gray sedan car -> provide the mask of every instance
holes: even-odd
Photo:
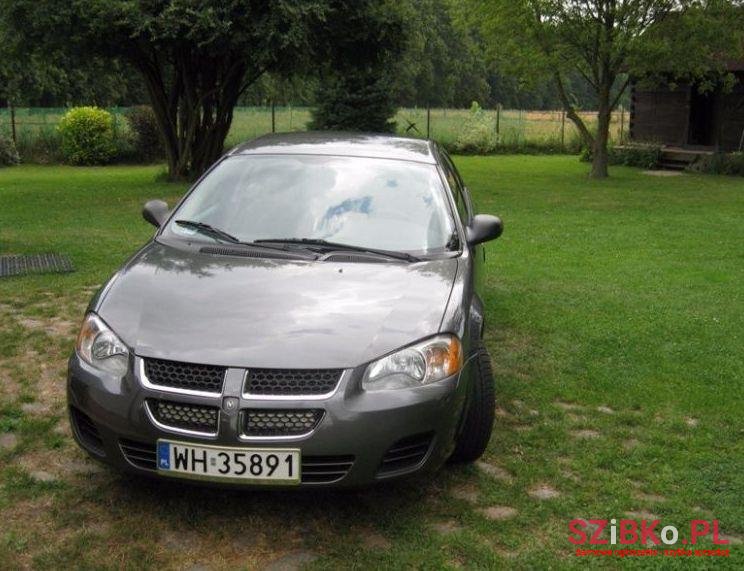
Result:
[[[482,341],[484,327],[483,286],[484,243],[501,235],[500,219],[475,212],[468,192],[447,153],[431,141],[375,135],[304,133],[261,137],[226,154],[199,180],[171,211],[162,200],[146,203],[143,215],[158,231],[101,289],[90,303],[68,370],[68,394],[71,423],[77,443],[92,456],[123,470],[164,478],[180,478],[242,486],[358,486],[431,471],[448,461],[472,462],[484,452],[491,434],[494,409],[494,387],[489,358]]]

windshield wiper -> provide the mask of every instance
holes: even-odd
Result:
[[[418,262],[422,259],[404,252],[394,251],[364,247],[328,241],[323,239],[301,238],[288,238],[284,239],[261,239],[254,241],[257,243],[295,244],[305,246],[317,246],[327,250],[334,250],[353,251],[378,255],[410,262]]]
[[[253,242],[249,241],[243,241],[229,233],[204,222],[189,220],[175,220],[176,224],[186,227],[191,228],[213,237],[233,244],[273,250],[277,250],[287,252],[288,248],[285,246],[273,246],[266,244],[259,243],[261,240]]]
[[[241,242],[238,238],[225,231],[203,222],[191,220],[182,220],[176,220],[176,224],[199,231],[207,235],[235,244],[240,244]]]

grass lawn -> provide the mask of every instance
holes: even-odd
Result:
[[[90,295],[153,231],[138,215],[145,198],[159,197],[174,201],[184,187],[155,182],[157,167],[80,168],[24,166],[0,171],[0,254],[58,251],[71,255],[78,269],[73,275],[0,278],[0,568],[260,568],[275,560],[321,568],[439,567],[530,568],[595,566],[710,567],[742,568],[744,561],[744,180],[706,176],[652,177],[633,169],[615,168],[609,181],[590,182],[575,157],[503,157],[457,159],[481,211],[502,214],[506,230],[488,250],[487,339],[497,378],[498,407],[494,435],[483,463],[473,467],[446,467],[436,478],[351,493],[226,492],[132,479],[91,464],[71,441],[64,411],[65,362]],[[731,558],[718,560],[577,558],[568,540],[568,521],[574,518],[657,518],[688,536],[690,519],[716,519],[730,540]],[[696,547],[711,548],[710,539]]]

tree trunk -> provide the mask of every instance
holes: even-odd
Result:
[[[242,82],[246,68],[242,65],[225,66],[219,70],[206,65],[200,66],[191,61],[177,61],[167,88],[165,79],[168,75],[156,61],[144,58],[136,63],[143,75],[165,147],[169,180],[195,180],[222,155],[224,144],[232,122],[234,108],[240,95],[247,85]],[[212,69],[212,74],[197,75],[193,69]],[[261,73],[249,78],[254,81]]]
[[[555,72],[553,77],[557,88],[558,93],[564,108],[567,118],[573,122],[577,129],[584,145],[592,150],[595,144],[594,138],[581,117],[576,111],[570,100],[560,73]]]
[[[597,131],[594,141],[592,165],[590,176],[592,178],[600,179],[608,177],[608,152],[609,130],[612,110],[611,108],[609,88],[601,90],[599,98],[599,105]]]

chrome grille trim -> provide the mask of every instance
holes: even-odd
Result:
[[[219,399],[222,394],[222,389],[220,392],[204,391],[165,386],[153,383],[148,379],[145,368],[145,358],[140,357],[136,357],[136,363],[135,365],[140,381],[144,387],[151,390],[174,394],[187,395]],[[223,389],[224,391],[224,382]]]
[[[144,409],[148,418],[152,424],[161,430],[177,434],[213,439],[217,437],[219,429],[220,419],[220,411],[217,412],[217,428],[214,432],[188,429],[165,424],[156,418],[152,410],[148,399],[144,403]],[[188,406],[189,403],[178,403]],[[206,406],[197,404],[196,406]]]
[[[323,400],[331,398],[335,395],[351,374],[351,369],[343,369],[333,390],[322,394],[293,394],[289,395],[273,394],[258,394],[247,392],[247,380],[251,369],[249,368],[244,371],[242,383],[242,396],[244,399],[257,400],[266,400],[270,401],[279,400],[287,401],[308,400]]]

